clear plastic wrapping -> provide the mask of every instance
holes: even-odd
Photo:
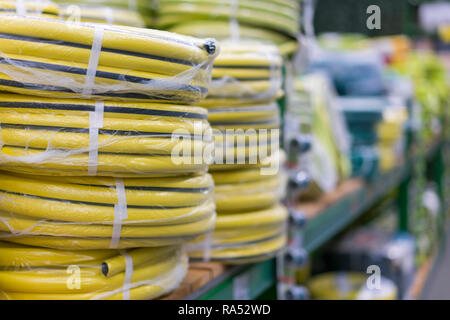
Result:
[[[229,264],[245,263],[269,259],[286,245],[286,227],[288,215],[287,209],[280,203],[280,199],[285,196],[286,177],[280,174],[263,175],[259,168],[252,169],[212,172],[216,184],[214,197],[218,214],[214,231],[211,235],[202,237],[190,243],[188,247],[189,254],[192,258],[219,261]]]
[[[201,175],[159,178],[136,178],[122,179],[91,177],[60,177],[26,176],[2,172],[0,176],[0,238],[16,243],[28,245],[61,249],[94,249],[148,247],[163,246],[183,243],[213,230],[215,219],[215,206],[213,200],[213,181],[210,175]]]
[[[267,0],[263,1],[241,0],[158,0],[158,13],[157,26],[177,33],[200,37],[213,37],[221,41],[228,39],[258,40],[258,41],[275,43],[283,54],[292,54],[297,48],[298,44],[296,38],[300,31],[300,3],[296,0]]]
[[[256,211],[238,212],[218,215],[214,232],[209,236],[204,236],[188,245],[189,256],[195,259],[203,259],[223,262],[227,264],[237,264],[255,262],[269,259],[275,256],[287,244],[287,238],[286,227],[288,215],[287,209],[278,203],[272,207]]]
[[[0,242],[0,299],[29,300],[139,300],[154,299],[170,292],[179,285],[187,272],[188,260],[182,247],[174,246],[155,248],[141,248],[126,250],[100,250],[78,251],[47,249],[3,242]]]
[[[217,212],[222,214],[237,212],[246,212],[271,207],[281,200],[283,196],[283,186],[285,183],[283,175],[262,175],[260,169],[240,169],[242,170],[224,171],[217,171],[212,173],[215,183],[215,200]]]
[[[0,14],[5,15],[16,14],[21,15],[41,17],[51,19],[57,19],[59,15],[60,11],[59,7],[51,1],[47,0],[0,0]]]
[[[180,104],[194,103],[206,96],[210,80],[212,63],[219,50],[217,43],[213,39],[203,40],[176,35],[168,32],[147,29],[91,23],[80,23],[13,15],[0,15],[0,49],[0,90],[23,94],[61,98],[86,97],[95,99],[164,102]]]
[[[87,4],[79,3],[76,1],[66,1],[66,3],[60,5],[60,13],[59,15],[60,19],[76,21],[112,24],[119,25],[142,28],[145,27],[146,23],[145,19],[137,11],[126,8],[120,8],[107,6],[103,6],[95,4]]]
[[[212,139],[206,110],[197,107],[150,103],[100,101],[72,99],[54,99],[8,94],[0,94],[0,138],[1,144],[0,163],[4,169],[32,174],[57,175],[87,175],[116,176],[171,175],[202,171],[207,170],[207,158],[203,157],[203,151],[212,148]]]
[[[221,51],[214,63],[212,74],[212,81],[207,99],[201,102],[202,106],[214,108],[218,106],[225,106],[269,103],[282,95],[281,85],[282,83],[282,59],[277,48],[272,45],[264,44],[254,41],[229,41],[221,43]]]

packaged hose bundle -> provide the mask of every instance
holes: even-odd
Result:
[[[286,226],[288,215],[287,209],[281,205],[275,205],[266,209],[255,211],[244,212],[225,214],[219,214],[217,218],[215,230],[211,236],[207,236],[193,242],[188,246],[189,256],[195,259],[206,259],[214,261],[219,261],[229,264],[237,264],[255,262],[269,259],[275,256],[286,244]]]
[[[207,170],[207,165],[203,152],[213,143],[207,118],[207,110],[197,107],[152,103],[102,101],[71,99],[55,99],[9,94],[0,94],[0,140],[2,144],[0,151],[0,164],[3,169],[33,174],[50,175],[74,175],[123,176],[158,176],[190,173]],[[187,151],[177,153],[178,149]]]
[[[245,263],[270,259],[286,244],[286,227],[288,214],[286,208],[278,202],[285,194],[284,188],[286,184],[284,175],[279,174],[263,175],[258,167],[253,169],[237,169],[230,171],[216,171],[212,173],[215,183],[215,193],[214,197],[218,214],[214,232],[209,236],[204,236],[191,242],[188,247],[190,257],[197,259],[209,259],[215,261],[219,261],[229,264]]]
[[[34,16],[46,18],[51,19],[57,19],[59,14],[59,7],[48,0],[0,0],[0,15],[5,15],[16,14],[24,16]]]
[[[396,285],[390,280],[384,277],[381,277],[379,287],[375,286],[371,289],[367,284],[369,275],[363,273],[351,272],[342,272],[338,273],[328,273],[320,274],[314,277],[308,282],[307,286],[313,299],[326,300],[393,300],[397,299],[398,290]]]
[[[209,108],[228,107],[235,105],[262,104],[267,104],[282,96],[281,83],[282,85],[282,59],[276,46],[263,44],[256,42],[249,42],[241,41],[235,42],[231,41],[222,43],[221,48],[221,52],[215,61],[212,72],[212,81],[207,99],[201,102],[201,105]]]
[[[44,96],[55,98],[77,98],[86,97],[95,99],[161,102],[184,104],[194,103],[206,96],[210,81],[212,64],[219,50],[217,43],[213,39],[203,40],[173,34],[162,31],[122,26],[88,23],[80,23],[14,15],[0,15],[0,90],[22,94]]]
[[[54,2],[60,4],[74,3],[78,5],[95,5],[116,8],[126,9],[134,11],[144,11],[150,9],[152,5],[151,2],[153,1],[143,0],[51,0]]]
[[[0,299],[29,300],[145,300],[157,298],[170,292],[180,284],[187,271],[188,260],[184,250],[178,246],[171,246],[156,248],[141,248],[126,250],[87,250],[77,251],[48,249],[5,242],[0,242]]]
[[[59,18],[65,20],[70,19],[78,21],[94,23],[102,23],[119,25],[142,28],[146,27],[146,21],[137,11],[121,8],[103,6],[92,4],[76,4],[78,1],[66,1],[65,4],[60,4],[60,13]]]
[[[225,171],[216,171],[212,173],[215,183],[215,193],[214,197],[218,214],[245,212],[267,208],[272,206],[279,202],[283,195],[284,177],[281,175],[262,175],[260,169],[242,169],[240,170],[234,170],[229,172]]]
[[[201,175],[160,178],[132,178],[126,179],[79,177],[59,177],[27,176],[0,172],[0,237],[11,242],[35,246],[62,249],[96,249],[150,247],[180,244],[209,232],[214,228],[215,216],[215,206],[213,200],[213,179],[208,175]]]
[[[157,26],[177,33],[203,37],[213,37],[219,40],[236,39],[254,40],[275,43],[283,54],[287,55],[293,53],[297,47],[297,36],[300,31],[300,2],[295,0],[266,0],[262,1],[242,0],[159,0]]]
[[[237,128],[246,129],[250,128],[259,129],[263,129],[280,128],[279,106],[274,102],[266,105],[253,105],[234,107],[223,107],[225,108],[210,106],[208,113],[208,118],[210,123],[214,128],[222,130],[231,129],[239,129]]]

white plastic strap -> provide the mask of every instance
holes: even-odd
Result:
[[[239,8],[239,0],[232,0],[231,4],[230,13],[230,32],[231,40],[236,42],[240,40],[240,32],[239,23],[237,19]]]
[[[127,206],[125,188],[124,183],[122,179],[116,179],[117,204],[114,205],[114,219],[113,230],[110,244],[110,248],[117,248],[119,244],[121,234],[122,224],[122,220],[128,219]]]
[[[124,257],[125,261],[125,273],[123,286],[123,290],[122,297],[123,295],[123,300],[130,300],[130,293],[131,283],[133,272],[133,262],[132,258],[128,253],[128,252],[124,250],[120,250],[120,254]]]
[[[26,15],[26,9],[25,5],[24,0],[16,0],[16,11],[17,15]]]
[[[89,147],[88,170],[88,175],[97,175],[98,160],[99,140],[99,129],[103,127],[104,109],[104,101],[95,101],[95,111],[89,113]]]
[[[104,32],[104,27],[96,25],[94,31],[94,36],[92,45],[90,55],[88,66],[85,79],[85,82],[82,94],[88,96],[92,95],[92,91],[95,82],[95,78],[97,71],[102,45]]]
[[[137,1],[135,0],[128,0],[128,5],[129,9],[134,10],[132,11],[137,11]]]
[[[114,13],[111,7],[105,7],[104,9],[105,19],[107,24],[113,24],[115,19],[114,18]]]
[[[205,239],[203,245],[204,245],[203,250],[203,261],[205,262],[209,262],[211,258],[211,250],[213,238],[212,237],[212,232],[210,232],[206,234]]]

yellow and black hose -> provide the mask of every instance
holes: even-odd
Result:
[[[147,29],[119,26],[79,23],[69,23],[62,21],[12,15],[0,15],[0,45],[3,56],[0,60],[0,90],[24,94],[63,98],[78,97],[86,92],[86,81],[93,42],[99,28],[103,30],[100,52],[93,83],[89,88],[92,98],[112,100],[116,99],[141,100],[175,103],[193,103],[206,96],[210,79],[210,67],[218,50],[218,44],[213,40],[201,40],[176,35],[161,31]]]
[[[196,107],[149,103],[121,102],[104,102],[102,127],[98,130],[98,145],[90,146],[90,114],[95,111],[96,102],[92,100],[43,98],[10,94],[0,94],[0,138],[3,144],[0,155],[0,162],[5,168],[19,172],[47,174],[74,175],[86,175],[89,164],[89,152],[98,151],[97,175],[110,176],[157,175],[206,171],[206,162],[201,153],[197,156],[193,150],[203,150],[211,143],[207,137],[209,127],[206,110]],[[176,148],[193,152],[175,154]],[[186,160],[180,164],[177,160]]]
[[[119,199],[117,182],[114,178],[60,177],[56,178],[37,176],[27,176],[5,173],[0,173],[0,237],[9,241],[31,245],[55,248],[94,249],[109,248],[117,222],[117,206]],[[119,248],[158,246],[177,244],[196,237],[213,229],[215,217],[215,206],[212,200],[213,182],[209,175],[148,179],[144,178],[124,179],[124,197],[126,201],[127,218],[120,220],[120,237]]]
[[[172,32],[203,38],[213,37],[221,41],[229,39],[250,40],[271,43],[277,45],[282,55],[286,56],[294,53],[298,46],[297,37],[300,31],[300,1],[292,0],[283,1],[273,0],[256,1],[248,0],[241,0],[237,1],[231,0],[224,1],[218,0],[159,0],[157,26]]]
[[[156,298],[169,292],[178,286],[185,275],[187,270],[187,258],[182,248],[177,246],[154,248],[138,248],[125,251],[113,250],[101,250],[79,251],[48,249],[0,242],[0,299],[41,300],[52,300],[123,299],[141,300]]]
[[[225,214],[219,214],[216,222],[216,226],[211,238],[203,237],[191,243],[189,253],[190,257],[197,259],[202,259],[207,255],[212,261],[221,261],[228,264],[245,263],[270,259],[282,248],[286,245],[286,223],[288,215],[286,208],[281,205],[275,205],[266,209],[255,211]]]

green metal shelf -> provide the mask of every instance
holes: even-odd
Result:
[[[309,220],[304,229],[303,234],[303,244],[305,249],[310,253],[318,249],[336,235],[342,231],[358,218],[365,212],[375,205],[385,196],[400,185],[407,177],[409,173],[408,165],[398,168],[388,173],[380,175],[360,189],[342,198],[335,204],[327,208],[313,219]]]
[[[318,249],[347,227],[396,188],[400,188],[410,176],[414,159],[410,158],[404,165],[384,174],[380,175],[364,185],[363,187],[344,197],[320,213],[308,222],[304,228],[297,231],[303,233],[303,246],[310,253]],[[258,298],[269,289],[276,285],[276,263],[275,258],[264,262],[247,265],[232,267],[206,285],[187,296],[187,300],[232,300],[236,298],[253,300]],[[441,141],[437,140],[430,148],[427,154],[427,160],[432,159],[439,151],[442,145]]]
[[[232,300],[236,299],[249,300],[255,300],[270,288],[276,284],[276,263],[274,258],[270,260],[254,264],[232,267],[203,287],[186,297],[187,300]]]

